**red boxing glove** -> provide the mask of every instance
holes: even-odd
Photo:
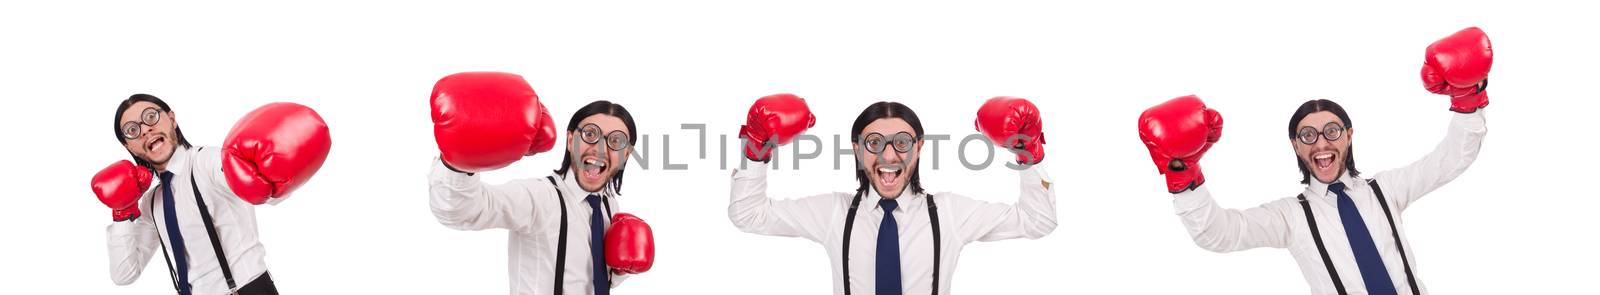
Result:
[[[444,77],[435,84],[430,99],[435,138],[443,161],[454,170],[470,173],[491,170],[507,166],[523,157],[551,150],[556,142],[556,126],[534,91],[520,75],[500,72],[463,72]]]
[[[306,182],[324,163],[331,145],[331,139],[327,125],[315,111],[305,106],[293,103],[278,102],[265,105],[247,114],[236,123],[226,137],[223,147],[222,171],[231,190],[240,198],[252,204],[262,204],[271,200],[281,200]]]
[[[529,155],[546,152],[552,150],[557,141],[558,131],[553,119],[548,110],[542,103],[538,103],[539,113],[539,121],[537,125],[540,127],[534,135],[534,143],[529,151]]]
[[[1421,77],[1425,88],[1434,93],[1451,96],[1451,110],[1462,113],[1470,113],[1488,105],[1488,97],[1484,91],[1487,85],[1486,79],[1493,62],[1493,52],[1489,38],[1483,31],[1474,26],[1457,32],[1433,43],[1426,48],[1425,61],[1421,71]]]
[[[652,267],[655,254],[654,242],[651,228],[641,219],[631,214],[625,213],[618,213],[613,216],[611,225],[604,236],[605,244],[606,264],[617,273],[636,274],[648,271]]]
[[[1002,96],[989,99],[979,108],[975,122],[976,129],[987,136],[995,145],[1017,152],[1017,162],[1021,164],[1035,164],[1040,162],[1044,157],[1043,145],[1045,141],[1042,132],[1042,124],[1040,115],[1036,106],[1026,99],[1015,97]]]
[[[741,127],[740,137],[748,140],[743,149],[747,158],[754,161],[767,161],[776,147],[792,142],[794,138],[815,124],[815,117],[810,111],[804,99],[792,94],[783,93],[766,96],[759,99],[750,107],[747,117],[747,123]]]
[[[1198,97],[1191,95],[1176,98],[1150,108],[1142,113],[1139,120],[1139,136],[1147,147],[1159,172],[1165,175],[1169,192],[1176,193],[1195,188],[1203,184],[1205,180],[1198,161],[1209,148],[1220,139],[1223,122],[1222,118],[1218,112],[1208,108]]]
[[[141,215],[137,205],[139,200],[145,191],[152,185],[152,173],[148,169],[136,165],[126,160],[122,160],[113,163],[95,174],[91,181],[91,188],[102,203],[113,210],[113,221],[123,221],[136,219]]]

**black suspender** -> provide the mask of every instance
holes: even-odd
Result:
[[[568,227],[567,214],[564,197],[560,186],[553,176],[547,176],[547,179],[553,187],[557,194],[561,214],[560,215],[558,240],[555,266],[554,271],[554,295],[564,294],[564,277],[567,248]],[[608,198],[602,197],[601,199],[605,212],[609,215],[611,211]],[[608,215],[605,220],[611,220]]]
[[[849,255],[851,235],[855,218],[864,192],[859,192],[854,197],[847,212],[841,251],[843,272],[842,273],[844,292],[847,295],[851,294],[849,267]],[[941,255],[941,235],[936,203],[934,201],[933,195],[928,195],[927,198],[929,215],[934,236],[933,253],[934,264],[933,271],[933,295],[939,294],[939,284]]]
[[[1407,255],[1391,213],[1381,189],[1375,180],[1369,180],[1369,184],[1383,209],[1391,229],[1392,236],[1396,243],[1397,249],[1400,252],[1405,273],[1407,278],[1407,282],[1413,294],[1421,294],[1408,261]]]
[[[1312,237],[1335,288],[1338,294],[1343,295],[1348,294],[1344,287],[1341,279],[1336,270],[1324,245],[1317,226],[1313,212],[1304,194],[1298,195],[1298,201],[1305,213],[1305,218],[1308,222]]]
[[[937,213],[937,206],[932,195],[927,195],[928,213],[930,217],[934,241],[933,247],[934,251],[934,256],[932,295],[939,295],[939,283],[941,274],[940,270],[941,254],[941,237],[938,214]]]
[[[851,295],[849,265],[849,254],[851,238],[851,234],[853,227],[853,221],[857,213],[859,204],[862,198],[862,192],[858,192],[854,197],[848,209],[845,224],[841,251],[842,261],[842,276],[845,295]]]
[[[192,167],[190,175],[192,195],[193,194],[210,242],[229,291],[238,288],[231,271],[231,266],[224,252],[214,225],[213,219],[198,187]],[[164,242],[159,230],[157,230],[158,240],[162,246],[162,252],[169,268],[169,275],[176,290],[181,291],[174,266]],[[167,225],[169,231],[174,230],[173,225]],[[152,212],[154,212],[154,202],[152,202]],[[161,185],[170,185],[168,182]]]
[[[1375,180],[1367,180],[1384,212],[1391,229],[1392,236],[1400,253],[1408,284],[1413,294],[1421,294],[1409,264],[1403,243],[1399,235],[1398,230],[1381,189]],[[1338,294],[1347,294],[1340,278],[1336,272],[1328,253],[1323,243],[1313,214],[1304,194],[1297,197],[1299,202],[1305,212],[1306,218],[1316,245]]]
[[[567,247],[567,232],[568,228],[567,211],[565,204],[564,197],[559,186],[553,176],[547,176],[547,180],[550,182],[557,194],[560,210],[559,231],[556,258],[554,276],[554,291],[553,295],[559,295],[564,294],[563,290],[564,284],[564,275]]]
[[[224,252],[215,229],[212,217],[209,212],[208,207],[202,198],[193,173],[190,173],[192,191],[199,209],[204,224],[222,273],[229,290],[233,290],[237,289],[237,285],[232,274],[230,265]]]
[[[169,277],[177,293],[181,293],[181,288],[178,281],[172,260],[165,244],[165,238],[160,233],[159,228],[156,232],[158,236],[158,242],[161,246],[163,255],[169,270]],[[146,212],[154,212],[154,201],[152,201],[151,210]],[[153,225],[157,223],[152,215],[151,221]],[[165,182],[160,185],[170,185]]]

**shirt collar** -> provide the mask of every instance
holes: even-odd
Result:
[[[173,153],[166,165],[166,171],[176,174],[184,173],[188,171],[191,148],[179,146],[174,149]]]
[[[582,194],[578,196],[585,197],[595,194],[599,194],[608,198],[615,198],[619,195],[608,185],[603,187],[600,192],[590,192],[582,188],[582,187],[578,182],[576,177],[571,177],[574,172],[570,170],[565,174],[558,174],[554,176],[561,181],[562,190],[578,194]]]
[[[912,192],[908,186],[905,192],[895,199],[898,204],[896,211],[904,211],[916,201],[917,201],[926,196],[923,194]],[[874,211],[882,211],[881,206],[879,202],[884,199],[877,191],[876,189],[869,187],[865,196],[862,201],[863,203],[867,204]]]
[[[1328,187],[1332,184],[1323,183],[1317,180],[1313,177],[1307,186],[1307,190],[1311,195],[1318,196],[1323,196],[1325,197],[1329,195],[1329,191]],[[1354,179],[1347,173],[1342,173],[1336,182],[1340,183],[1344,183],[1347,189],[1353,187]]]

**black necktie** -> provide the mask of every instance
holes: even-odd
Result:
[[[1366,288],[1369,294],[1397,294],[1395,287],[1378,252],[1371,235],[1353,201],[1344,191],[1345,185],[1340,182],[1329,185],[1328,189],[1337,195],[1337,204],[1346,235],[1356,260]]]
[[[591,194],[584,200],[591,206],[592,210],[590,226],[591,230],[591,256],[593,263],[594,291],[594,295],[609,295],[609,277],[606,268],[604,256],[604,239],[605,229],[604,216],[602,212],[601,195]]]
[[[160,172],[162,193],[163,213],[169,239],[175,262],[175,270],[178,280],[179,294],[186,295],[191,294],[191,287],[187,279],[188,273],[187,253],[177,217],[171,185],[174,174],[170,172]]]
[[[897,207],[897,202],[892,199],[884,199],[879,202],[883,210],[884,216],[879,228],[877,244],[876,275],[876,295],[901,295],[902,291],[900,256],[898,244],[898,229],[897,222],[892,214]]]

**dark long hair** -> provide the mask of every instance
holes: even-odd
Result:
[[[113,125],[114,137],[118,140],[120,145],[126,146],[127,139],[123,137],[121,126],[123,122],[120,120],[122,114],[134,104],[138,102],[149,102],[155,104],[162,112],[171,113],[172,109],[169,105],[159,98],[152,95],[139,93],[141,94],[135,94],[120,102],[113,117]],[[179,145],[185,149],[191,148],[191,144],[187,140],[178,125],[174,121],[174,135]],[[129,151],[130,155],[138,165],[154,170],[153,164],[141,158]],[[171,116],[169,114],[166,119],[171,120]]]
[[[579,128],[578,124],[585,118],[600,114],[608,115],[620,118],[627,129],[630,144],[637,141],[637,129],[634,120],[629,112],[622,105],[613,103],[606,100],[597,100],[577,110],[569,121],[566,130],[569,136]],[[562,164],[555,172],[564,178],[573,164],[571,153],[571,146],[567,145]],[[620,194],[624,170],[619,166],[615,175],[607,183],[616,193]],[[601,152],[610,152],[603,149]],[[625,156],[622,160],[626,160]]]
[[[851,142],[859,145],[862,135],[863,129],[873,121],[885,118],[900,118],[913,128],[916,137],[920,140],[924,133],[924,130],[917,115],[908,107],[900,103],[880,101],[869,105],[855,120],[851,128]],[[857,168],[855,172],[858,183],[857,193],[861,193],[869,188],[870,184],[861,162],[860,155],[856,154],[856,160]],[[920,194],[924,192],[923,188],[920,184],[920,156],[917,161],[918,169],[912,171],[908,184],[912,192]]]
[[[1298,134],[1298,123],[1305,117],[1310,114],[1322,111],[1327,111],[1332,113],[1340,119],[1347,130],[1353,127],[1353,123],[1349,116],[1343,108],[1335,102],[1324,99],[1317,99],[1315,100],[1310,100],[1302,104],[1291,117],[1288,124],[1288,137],[1292,140],[1296,138]],[[1352,177],[1357,177],[1359,173],[1355,166],[1353,154],[1353,145],[1346,150],[1344,166]],[[1303,177],[1301,181],[1302,184],[1308,184],[1311,178],[1309,170],[1304,160],[1301,159],[1297,153],[1296,158],[1296,162]]]

